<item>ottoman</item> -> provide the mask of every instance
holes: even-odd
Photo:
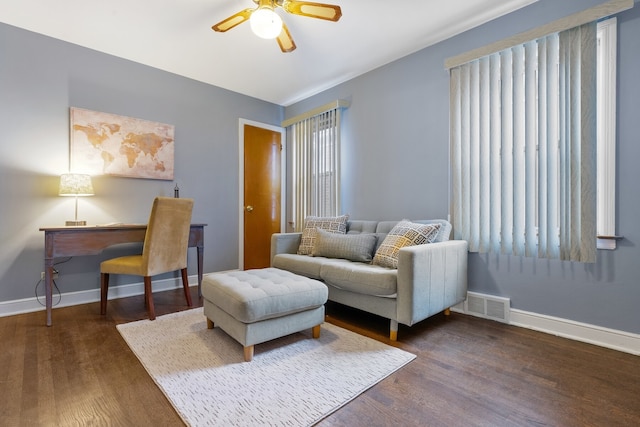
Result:
[[[202,283],[203,306],[208,328],[218,327],[244,346],[244,361],[251,361],[254,353],[254,345],[310,328],[315,339],[320,336],[320,326],[324,321],[324,306],[328,297],[327,287],[322,282],[275,268],[265,268],[250,270],[207,274]]]

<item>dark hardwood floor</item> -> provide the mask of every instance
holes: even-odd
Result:
[[[388,324],[384,319],[328,302],[327,321],[417,354],[415,360],[322,421],[323,426],[640,426],[640,357],[524,329],[454,313],[450,316],[437,315],[410,328],[401,325],[397,344],[387,340]],[[44,312],[0,318],[0,426],[181,426],[181,420],[117,332],[115,325],[145,318],[143,298],[139,296],[109,302],[107,316],[99,316],[99,303],[53,309],[53,327],[44,327]],[[181,290],[153,294],[157,315],[187,309]],[[193,288],[194,303],[200,304]]]

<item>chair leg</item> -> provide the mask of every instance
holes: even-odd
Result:
[[[144,276],[145,298],[145,300],[149,316],[149,320],[155,320],[155,313],[152,293],[151,286],[151,276]]]
[[[192,301],[188,282],[187,269],[185,268],[181,270],[183,287],[188,307],[192,307]]]
[[[101,281],[100,279],[101,285],[101,315],[106,315],[107,297],[108,291],[109,275],[108,273],[101,273]]]

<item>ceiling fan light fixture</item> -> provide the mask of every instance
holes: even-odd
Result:
[[[253,32],[259,37],[266,39],[274,39],[281,33],[283,24],[281,17],[272,9],[268,7],[260,7],[251,14],[250,21],[250,25]]]

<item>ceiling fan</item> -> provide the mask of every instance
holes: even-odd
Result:
[[[275,10],[278,7],[291,14],[327,20],[335,22],[339,20],[342,14],[340,6],[314,2],[290,0],[252,0],[257,4],[257,8],[247,8],[227,18],[212,26],[213,31],[225,32],[248,20],[254,33],[260,37],[268,39],[276,38],[282,52],[286,53],[295,50],[296,46],[287,27]]]

